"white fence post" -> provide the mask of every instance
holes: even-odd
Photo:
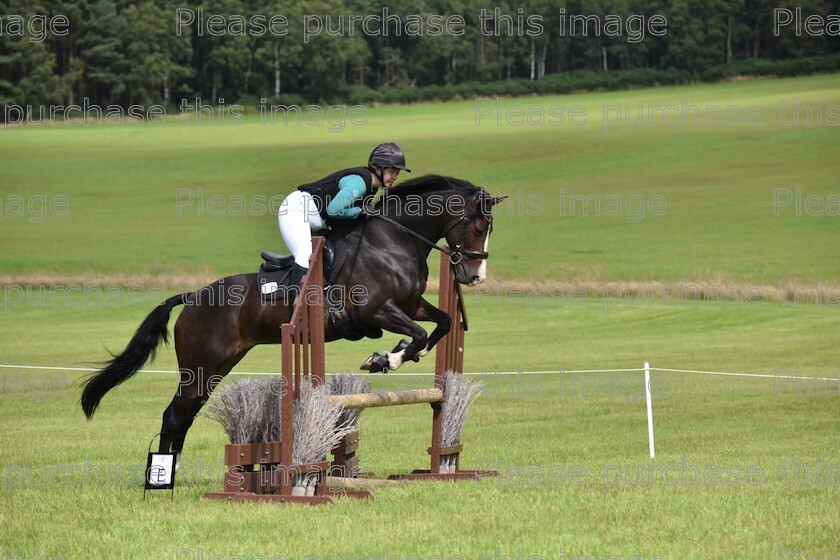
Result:
[[[650,455],[651,459],[655,458],[654,433],[653,422],[652,401],[650,377],[650,367],[648,362],[645,362],[644,366],[645,372],[645,388],[646,394],[647,416],[648,424],[649,446]]]

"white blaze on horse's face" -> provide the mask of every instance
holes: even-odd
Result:
[[[465,266],[463,270],[465,276],[464,283],[468,286],[473,287],[478,285],[486,280],[486,273],[487,267],[486,260],[474,254],[469,256],[465,257]],[[477,222],[469,227],[471,239],[466,248],[473,253],[479,253],[483,251],[487,255],[489,240],[489,220],[485,229],[484,225]],[[483,234],[484,238],[483,241],[478,241]],[[481,242],[481,249],[478,247]]]
[[[478,279],[476,284],[480,284],[486,280],[487,263],[487,259],[483,259],[479,267],[478,272]],[[488,254],[489,238],[489,231],[485,238],[483,251]]]

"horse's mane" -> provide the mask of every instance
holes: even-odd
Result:
[[[388,196],[400,196],[422,194],[447,190],[452,190],[465,191],[471,194],[479,193],[485,191],[483,189],[474,185],[468,181],[451,177],[433,174],[429,174],[400,183],[399,185],[388,190]]]
[[[480,188],[465,180],[439,175],[429,174],[402,182],[398,186],[388,189],[386,198],[398,199],[404,201],[405,197],[437,193],[446,191],[465,193],[471,196],[477,193],[487,193],[484,189]],[[332,231],[328,235],[333,238],[348,238],[354,235],[361,235],[365,220],[335,220],[332,226]],[[381,205],[386,208],[391,207],[386,203]]]

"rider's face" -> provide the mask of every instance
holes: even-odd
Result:
[[[396,168],[392,167],[388,167],[383,170],[381,170],[382,178],[384,182],[384,186],[387,188],[391,187],[398,177],[400,170]]]

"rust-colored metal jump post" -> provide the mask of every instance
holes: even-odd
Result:
[[[462,298],[461,291],[448,255],[441,253],[439,295],[439,308],[451,317],[451,331],[436,345],[435,388],[444,391],[446,373],[463,374],[464,334],[468,327],[464,304]],[[406,480],[420,480],[424,479],[449,480],[475,479],[484,476],[497,476],[496,471],[465,471],[459,469],[459,458],[462,448],[461,444],[443,447],[441,443],[442,437],[442,411],[441,402],[433,402],[432,437],[431,445],[428,450],[430,457],[430,468],[426,470],[416,470],[407,475],[398,475],[390,477]],[[456,454],[456,472],[441,472],[441,456]]]
[[[316,463],[299,465],[293,463],[293,450],[294,434],[293,417],[294,401],[299,398],[301,381],[308,376],[315,385],[325,383],[324,337],[325,315],[324,308],[323,265],[322,261],[324,237],[314,237],[308,274],[304,278],[289,322],[281,325],[282,361],[282,394],[280,398],[282,421],[279,453],[263,451],[263,447],[275,451],[279,444],[226,445],[226,464],[229,470],[226,474],[225,492],[209,493],[205,497],[233,501],[262,501],[319,504],[334,503],[327,491],[326,458]],[[303,473],[319,474],[314,496],[292,496],[293,476]],[[252,478],[258,455],[260,465],[258,485]],[[231,484],[232,481],[242,480],[242,484]]]

